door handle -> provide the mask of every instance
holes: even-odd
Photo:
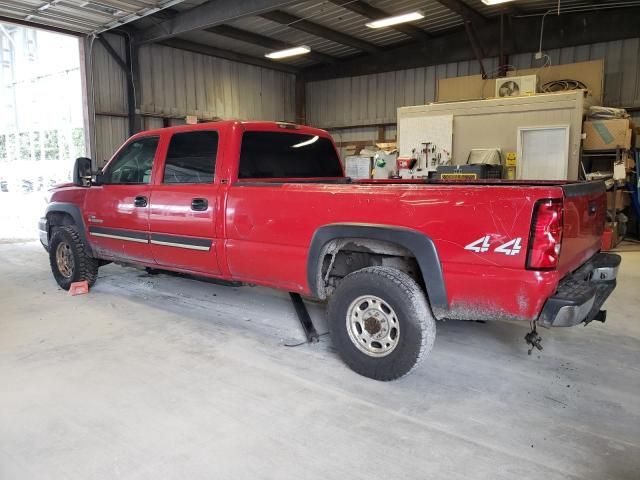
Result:
[[[146,196],[136,196],[134,202],[134,206],[137,207],[146,207],[148,203],[148,200]]]
[[[208,207],[208,200],[204,198],[193,198],[191,204],[191,209],[195,211],[206,211]]]

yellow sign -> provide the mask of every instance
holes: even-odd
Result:
[[[477,174],[475,173],[442,173],[440,176],[441,179],[452,180],[458,180],[477,179]]]

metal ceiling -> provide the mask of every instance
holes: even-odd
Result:
[[[507,10],[511,15],[522,15],[541,14],[558,6],[557,0],[518,0],[500,5],[488,6],[480,0],[453,0],[448,2],[437,0],[366,0],[366,4],[392,15],[419,10],[426,16],[412,25],[434,37],[464,28],[464,19],[460,14],[445,6],[458,3],[471,8],[479,17],[492,18]],[[394,28],[371,29],[365,26],[370,19],[330,0],[298,1],[279,9],[283,12],[370,44],[383,50],[394,46],[417,41],[416,39]],[[290,25],[276,22],[263,16],[247,16],[225,23],[230,27],[282,41],[292,45],[306,45],[316,52],[334,57],[339,60],[364,55],[363,51],[348,45],[296,29],[295,22]],[[203,31],[192,31],[175,37],[205,45],[235,52],[247,56],[264,58],[264,54],[273,49],[258,44]],[[640,5],[640,0],[613,0],[607,1],[561,0],[561,10],[581,8],[631,6]],[[300,68],[304,68],[321,62],[303,56],[280,60],[281,63]],[[134,23],[135,27],[143,28],[149,25],[144,20]]]
[[[286,5],[280,9],[280,14],[299,19],[289,23],[266,18],[268,14],[233,17],[223,24],[227,29],[201,30],[192,30],[170,35],[176,39],[249,57],[264,59],[264,54],[273,49],[264,44],[307,45],[317,54],[280,60],[282,64],[302,68],[323,63],[328,59],[342,60],[382,51],[397,46],[430,38],[435,38],[463,28],[465,21],[460,13],[464,9],[480,22],[497,16],[506,9],[512,15],[524,16],[543,13],[558,6],[557,0],[515,0],[501,5],[487,6],[480,0],[343,0],[347,5],[335,0],[311,0],[296,2],[279,2]],[[126,24],[140,31],[168,21],[186,11],[202,5],[205,0],[0,0],[0,21],[8,18],[24,23],[31,23],[83,34],[97,33]],[[418,10],[424,13],[425,17],[402,28],[371,29],[364,25],[371,19],[356,8],[355,4],[390,15],[405,13]],[[640,5],[640,0],[611,0],[607,1],[561,0],[561,10],[566,11],[582,8],[630,6]],[[313,27],[337,32],[338,36],[313,34],[296,27],[295,23],[301,20],[311,23]],[[210,6],[222,5],[224,0],[209,0]],[[237,0],[238,5],[252,2],[248,0]],[[366,53],[359,45],[370,48]],[[353,39],[352,43],[339,40],[344,39]],[[260,39],[274,41],[261,43]],[[236,35],[228,35],[229,29]]]
[[[15,20],[20,23],[30,23],[81,34],[99,33],[134,21],[169,7],[178,8],[179,4],[184,3],[181,9],[190,8],[200,3],[199,1],[168,0],[5,0],[0,0],[0,16],[8,20]]]

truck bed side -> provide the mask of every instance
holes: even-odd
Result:
[[[561,187],[525,187],[450,185],[354,185],[239,182],[228,187],[226,216],[226,259],[231,276],[240,280],[281,287],[313,295],[306,277],[309,246],[316,231],[322,226],[342,223],[393,226],[415,230],[429,237],[435,244],[443,273],[449,307],[447,312],[435,312],[450,318],[498,318],[533,319],[539,312],[546,298],[553,293],[560,275],[557,271],[542,272],[525,270],[526,252],[534,202],[541,198],[562,198]]]

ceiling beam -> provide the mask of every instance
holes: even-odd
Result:
[[[201,30],[215,26],[225,24],[242,17],[251,16],[282,8],[298,2],[292,0],[211,0],[178,14],[173,17],[142,31],[135,39],[136,43],[149,43],[168,39],[195,30]]]
[[[376,20],[392,16],[390,13],[372,6],[361,0],[330,0],[332,3],[372,20]],[[400,24],[389,27],[390,28],[395,29],[416,40],[424,42],[429,40],[432,36],[424,30],[413,25],[407,24]]]
[[[33,28],[50,31],[63,34],[72,36],[81,37],[85,35],[85,33],[71,30],[50,25],[31,21],[27,21],[23,19],[18,19],[4,16],[0,16],[0,22],[30,27]]]
[[[188,51],[208,56],[220,58],[228,60],[292,74],[296,74],[300,72],[300,68],[285,63],[273,61],[263,57],[256,57],[218,48],[213,46],[198,43],[182,39],[177,38],[175,39],[168,39],[157,43],[171,48]],[[134,38],[140,31],[131,25],[127,24],[114,29],[114,33],[120,33],[130,38]],[[167,17],[171,13],[169,8],[160,12],[157,12]],[[133,52],[138,47],[134,45]]]
[[[96,38],[103,46],[112,58],[119,66],[126,75],[129,72],[129,68],[125,62],[116,51],[106,38],[102,34]]]
[[[198,43],[176,38],[164,40],[158,43],[161,45],[177,49],[214,57],[221,58],[228,60],[270,69],[294,74],[301,71],[297,68],[289,65],[260,58],[241,54]]]
[[[464,20],[469,21],[473,23],[478,27],[486,22],[486,18],[479,12],[461,0],[435,0],[450,10],[460,15]]]
[[[219,35],[234,39],[239,41],[256,45],[269,49],[276,50],[281,50],[299,46],[269,37],[233,27],[226,25],[220,25],[212,28],[207,28],[206,31]],[[335,64],[339,59],[319,52],[312,51],[304,55],[305,57],[321,63]]]
[[[335,65],[321,68],[309,67],[303,70],[305,80],[309,81],[354,76],[435,65],[453,62],[473,60],[475,56],[463,29],[434,38],[427,43],[416,42],[384,51],[374,57],[369,56],[344,60]],[[545,23],[543,45],[544,50],[632,38],[636,38],[638,34],[637,26],[640,22],[640,6],[606,10],[606,15],[599,11],[592,11],[546,16]],[[513,31],[518,32],[518,42],[514,45],[507,45],[505,53],[509,55],[534,52],[538,50],[541,16],[512,18]],[[499,19],[489,19],[485,25],[477,30],[478,37],[487,50],[483,53],[488,57],[499,55]]]
[[[276,11],[265,13],[260,16],[263,18],[318,37],[359,50],[370,53],[379,53],[382,49],[373,44],[352,36],[331,29],[319,24],[301,18],[283,11]]]

